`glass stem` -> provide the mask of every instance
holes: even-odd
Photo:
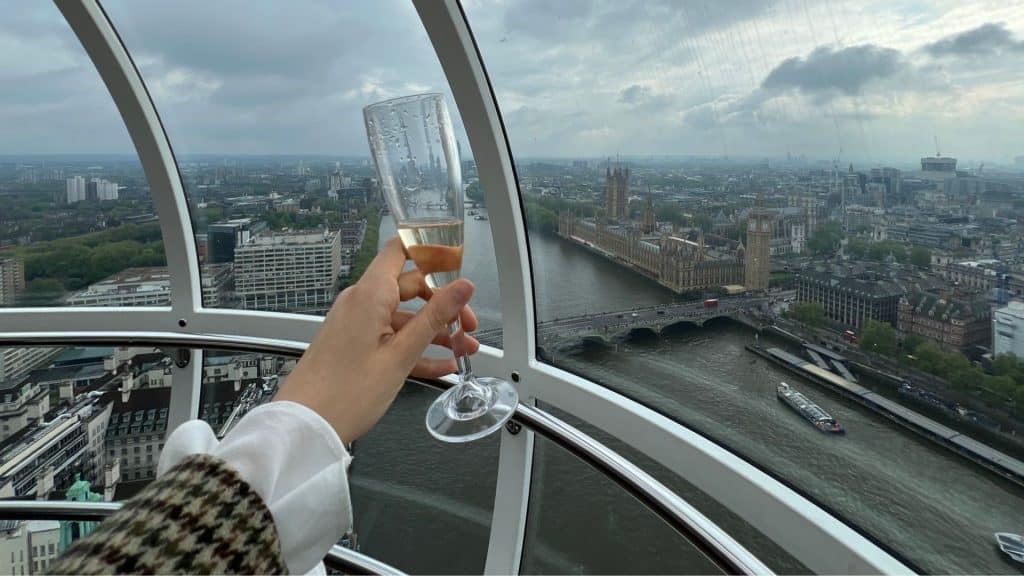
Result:
[[[449,326],[449,335],[451,343],[451,347],[456,361],[458,374],[461,382],[473,379],[472,368],[469,358],[465,353],[465,345],[464,332],[461,328],[461,323],[458,317]]]

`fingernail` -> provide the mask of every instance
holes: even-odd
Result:
[[[459,304],[464,305],[469,302],[474,290],[473,284],[467,280],[463,279],[458,281],[452,286],[456,300]]]

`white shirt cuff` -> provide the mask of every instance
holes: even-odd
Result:
[[[162,475],[188,455],[203,453],[217,457],[233,469],[260,495],[272,514],[287,567],[293,573],[306,573],[318,565],[330,549],[352,525],[351,505],[347,474],[351,458],[334,430],[319,414],[301,404],[285,401],[274,401],[253,409],[219,443],[207,422],[199,420],[186,422],[173,431],[166,441],[160,456],[157,473]]]

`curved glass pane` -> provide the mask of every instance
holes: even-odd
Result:
[[[521,574],[715,574],[720,572],[708,558],[660,518],[616,483],[546,439],[537,438],[535,448],[530,502],[521,569]]]
[[[424,418],[427,408],[437,397],[437,391],[407,383],[383,419],[371,432],[356,442],[350,473],[350,484],[357,537],[361,552],[386,562],[408,573],[423,574],[482,574],[486,560],[497,476],[500,434],[469,443],[452,444],[435,441],[425,430]]]
[[[585,433],[638,466],[698,510],[777,574],[807,574],[810,570],[773,541],[770,537],[748,523],[743,515],[732,511],[695,486],[684,477],[670,471],[660,462],[654,460],[615,437],[566,412],[546,403],[538,403],[538,407]],[[699,553],[686,544],[679,555],[649,555],[639,546],[632,547],[629,556],[624,549],[620,562],[631,567],[622,569],[622,573],[672,573],[682,565],[691,570],[700,565],[692,558]],[[644,533],[655,522],[651,512],[631,498],[625,498],[620,487],[615,497],[609,497],[606,513],[615,518],[615,527],[619,534]],[[576,498],[557,503],[565,516],[570,517],[577,512],[594,514],[589,500]],[[602,531],[590,531],[576,542],[571,535],[562,536],[569,539],[568,548],[580,549],[594,537],[600,536],[612,540],[619,537]],[[548,442],[542,450],[535,451],[535,458],[556,458],[560,460],[576,460],[564,456]],[[541,483],[546,479],[555,482],[558,474],[549,470],[538,476],[535,467],[534,488],[545,491]],[[562,462],[553,466],[556,470],[563,467],[577,469],[580,464]],[[607,482],[594,478],[587,486],[603,486]],[[591,470],[588,475],[596,477],[597,472]],[[543,505],[541,500],[530,505]]]
[[[1016,89],[1024,23],[1017,9],[994,3],[938,4],[887,3],[866,11],[858,3],[580,2],[545,3],[527,0],[465,5],[497,96],[516,162],[530,240],[540,358],[622,392],[714,439],[777,476],[924,571],[1007,571],[1009,567],[993,543],[993,532],[1016,531],[1014,513],[1024,507],[1020,361],[996,353],[1016,351],[1017,306],[992,313],[1020,290],[1017,279],[1020,177],[1021,93]],[[784,381],[805,400],[777,390]]]
[[[0,306],[157,306],[170,304],[169,280],[161,235],[145,176],[114,103],[83,48],[53,3],[2,2],[0,6],[0,112]]]
[[[411,3],[395,1],[354,4],[307,0],[289,4],[237,2],[189,3],[153,7],[125,1],[104,3],[143,75],[173,145],[188,198],[202,269],[205,306],[316,314],[324,314],[338,292],[356,281],[374,255],[379,239],[394,235],[369,153],[361,109],[368,104],[398,95],[448,91],[447,83]],[[486,208],[467,206],[466,242],[470,259],[463,272],[479,285],[475,303],[487,329],[500,326],[498,290]],[[449,101],[463,163],[463,181],[469,200],[482,198],[472,155],[453,101]]]

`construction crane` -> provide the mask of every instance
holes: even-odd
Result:
[[[938,140],[937,135],[933,135],[934,140],[936,149],[936,158],[941,157],[940,149]]]

